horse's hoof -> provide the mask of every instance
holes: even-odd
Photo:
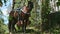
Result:
[[[12,34],[12,32],[9,33]]]

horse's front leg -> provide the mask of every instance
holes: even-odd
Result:
[[[25,21],[23,21],[22,30],[25,34],[26,31],[26,25]]]

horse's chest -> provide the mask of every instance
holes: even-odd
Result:
[[[21,15],[21,17],[25,17],[27,15],[22,12]]]

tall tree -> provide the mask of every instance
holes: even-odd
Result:
[[[2,1],[0,0],[0,6],[2,6]]]
[[[60,0],[58,0],[57,4],[58,10],[59,12],[60,1]]]
[[[49,1],[50,0],[42,0],[42,13],[41,11],[42,19],[42,31],[47,30],[49,29],[48,24],[48,20],[46,16],[50,13]],[[46,25],[46,26],[45,27],[45,25]]]

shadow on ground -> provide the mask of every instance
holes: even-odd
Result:
[[[36,31],[32,29],[26,29],[26,32],[25,33],[34,34],[40,34],[40,32],[38,31]],[[24,33],[22,30],[18,31],[12,33]]]
[[[26,29],[26,33],[36,32],[33,30],[33,29]],[[21,30],[17,31],[16,32],[16,33],[20,32],[24,32]]]

